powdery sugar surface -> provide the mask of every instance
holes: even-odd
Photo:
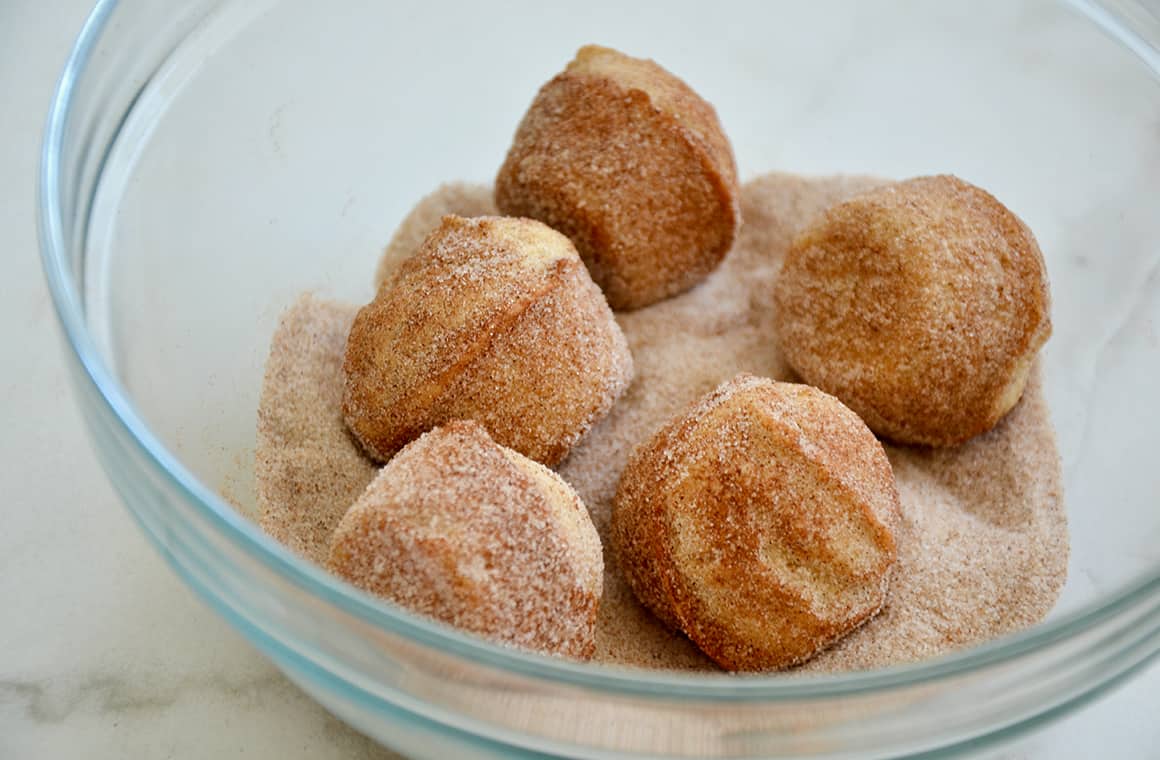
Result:
[[[633,368],[627,344],[603,298],[568,239],[539,222],[501,217],[466,218],[449,215],[416,251],[393,269],[372,303],[360,310],[351,329],[345,363],[344,416],[351,431],[380,462],[426,430],[454,419],[472,419],[484,425],[495,441],[551,466],[559,462],[597,419],[601,418],[629,384]]]
[[[1065,581],[1068,547],[1058,454],[1036,370],[1021,403],[992,431],[956,449],[932,450],[887,446],[901,497],[902,519],[897,537],[899,556],[886,606],[877,617],[801,668],[824,671],[870,668],[930,657],[1029,626],[1048,613]],[[779,262],[795,231],[823,208],[880,182],[866,178],[808,179],[773,173],[746,184],[742,199],[743,228],[734,249],[717,271],[693,291],[642,310],[616,315],[632,349],[637,374],[626,395],[557,470],[583,498],[603,539],[607,536],[611,501],[621,470],[632,448],[717,385],[740,372],[796,381],[778,354],[772,331],[771,292]],[[356,308],[325,303],[306,297],[292,307],[275,336],[260,408],[257,475],[263,526],[279,540],[310,559],[324,557],[332,527],[375,474],[336,417],[341,390],[341,360],[345,335]],[[598,621],[596,660],[608,663],[678,669],[716,669],[688,640],[664,628],[637,604],[606,549],[604,595]],[[476,213],[489,208],[489,188],[449,185],[423,200],[396,235],[396,241],[421,238],[441,213]]]
[[[577,656],[591,655],[602,576],[601,544],[578,496],[547,468],[493,442],[481,424],[457,420],[421,436],[394,456],[338,525],[329,562],[331,570],[357,586],[462,629],[534,650]]]
[[[327,559],[329,537],[347,510],[363,492],[379,469],[363,453],[346,428],[342,413],[343,377],[342,369],[346,338],[358,307],[324,302],[306,293],[283,317],[274,335],[262,389],[258,417],[255,466],[259,520],[266,532],[295,552],[323,566]]]

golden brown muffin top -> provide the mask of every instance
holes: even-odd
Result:
[[[634,454],[620,482],[613,521],[617,557],[642,602],[664,620],[686,632],[699,647],[724,667],[740,670],[760,670],[797,664],[842,636],[879,611],[896,553],[893,532],[899,518],[899,503],[891,468],[880,443],[853,412],[829,395],[810,387],[741,374],[718,388]]]
[[[780,345],[790,364],[805,380],[840,397],[880,433],[904,442],[951,445],[990,429],[1019,396],[1032,356],[1050,335],[1050,300],[1043,255],[1028,228],[992,195],[957,178],[945,175],[913,179],[877,188],[826,210],[797,237],[788,252],[775,289]]]
[[[383,282],[374,300],[359,312],[350,331],[344,365],[347,380],[343,408],[349,426],[371,454],[382,461],[415,436],[432,426],[425,421],[440,397],[465,367],[481,354],[537,300],[562,283],[568,270],[583,267],[573,246],[565,236],[534,220],[499,217],[466,218],[450,215],[429,236],[417,252],[404,260]],[[387,409],[392,421],[406,420],[406,425],[392,424],[389,436],[377,429]],[[395,368],[394,372],[381,371],[383,366]]]
[[[732,149],[722,130],[715,110],[686,83],[652,60],[632,57],[610,48],[597,45],[586,45],[578,50],[575,58],[566,67],[565,74],[603,79],[616,83],[623,91],[639,90],[646,94],[654,106],[691,132],[709,154],[713,165],[723,176],[725,184],[736,187],[737,173]]]
[[[740,220],[736,169],[732,152],[712,106],[697,95],[687,84],[652,61],[633,58],[606,48],[585,46],[565,70],[542,87],[519,126],[496,182],[496,204],[505,213],[539,219],[569,236],[614,309],[636,309],[683,291],[702,280],[720,262],[731,246]]]

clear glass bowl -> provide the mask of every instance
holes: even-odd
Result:
[[[101,460],[142,529],[187,583],[320,702],[365,733],[416,757],[626,756],[815,757],[942,756],[996,742],[1080,705],[1140,667],[1160,651],[1160,473],[1155,453],[1160,442],[1160,212],[1160,152],[1156,138],[1160,23],[1144,2],[1058,3],[658,3],[623,12],[617,2],[592,2],[583,8],[527,2],[402,7],[370,0],[324,3],[263,0],[174,4],[128,0],[98,3],[76,46],[53,102],[45,140],[40,193],[44,264],[67,342],[75,390]],[[584,666],[499,648],[379,604],[290,555],[249,521],[255,403],[268,340],[280,312],[304,288],[359,302],[368,299],[376,253],[410,205],[445,179],[490,180],[535,89],[590,40],[657,58],[716,103],[746,177],[775,168],[809,173],[866,172],[895,177],[950,170],[993,190],[1029,222],[1046,250],[1053,282],[1055,334],[1046,352],[1046,379],[1063,457],[1073,543],[1069,581],[1056,613],[1032,630],[938,660],[873,672],[813,677],[742,677],[631,672]]]

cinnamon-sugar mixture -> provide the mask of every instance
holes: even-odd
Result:
[[[885,608],[878,616],[800,668],[823,671],[863,669],[927,658],[1026,627],[1045,616],[1056,600],[1066,575],[1068,545],[1058,452],[1036,370],[1020,403],[995,429],[953,449],[886,447],[901,499],[902,519],[897,532],[898,558]],[[742,190],[742,228],[732,251],[706,281],[683,295],[616,317],[632,350],[636,373],[628,392],[556,470],[582,497],[606,546],[604,592],[597,625],[596,661],[653,668],[716,669],[688,640],[664,627],[635,601],[607,547],[610,502],[629,453],[669,419],[739,372],[795,381],[779,354],[772,327],[771,294],[779,263],[796,230],[827,206],[878,183],[872,179],[849,177],[814,179],[772,173],[749,182]],[[306,295],[288,311],[274,338],[261,399],[257,456],[258,498],[262,525],[277,539],[312,561],[324,562],[335,525],[377,472],[346,430],[341,413],[343,349],[357,306],[329,303]],[[385,256],[396,259],[419,243],[442,213],[494,214],[490,188],[456,185],[443,188],[421,202],[397,233]]]

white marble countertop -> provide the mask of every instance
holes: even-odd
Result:
[[[384,758],[395,757],[330,717],[186,590],[139,533],[96,465],[66,382],[59,338],[37,257],[34,194],[41,128],[53,85],[89,4],[88,0],[8,0],[0,5],[0,242],[5,262],[0,328],[6,352],[5,395],[9,404],[0,436],[0,492],[5,495],[0,554],[0,758],[71,758]],[[1097,757],[1160,758],[1160,664],[1096,703],[1003,751],[1002,757],[1060,759]]]

